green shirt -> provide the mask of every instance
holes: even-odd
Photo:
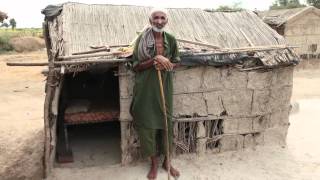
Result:
[[[135,84],[133,90],[133,98],[131,106],[131,113],[133,117],[134,122],[137,126],[142,127],[153,129],[164,129],[164,125],[163,121],[164,117],[162,109],[159,81],[158,79],[157,70],[153,67],[149,68],[140,72],[136,72],[135,77]],[[165,71],[161,71],[162,76],[167,112],[168,122],[172,122],[173,100],[173,72]],[[164,56],[169,59],[172,63],[176,63],[180,61],[177,43],[175,37],[165,31],[163,34],[164,42]],[[133,67],[137,65],[140,61],[137,54],[138,50],[138,45],[140,41],[141,35],[136,41],[132,59],[133,63]],[[153,52],[153,57],[155,56],[155,52]]]

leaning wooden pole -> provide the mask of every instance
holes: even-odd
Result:
[[[164,116],[164,129],[165,139],[166,151],[166,155],[167,161],[166,161],[168,177],[168,180],[170,180],[170,167],[171,169],[169,146],[169,137],[168,132],[169,134],[168,127],[167,116],[166,105],[164,93],[161,72],[160,70],[157,70],[160,90],[161,99],[162,103],[162,109]]]
[[[45,137],[44,148],[44,156],[43,160],[44,170],[44,175],[43,173],[44,178],[48,177],[53,165],[50,162],[51,153],[53,153],[53,147],[51,143],[52,137],[50,130],[51,128],[50,123],[52,120],[51,109],[51,105],[55,91],[55,87],[52,85],[56,83],[56,81],[54,69],[54,55],[53,55],[51,50],[52,48],[51,44],[51,40],[49,36],[49,30],[48,23],[46,20],[43,24],[43,29],[44,37],[46,45],[48,58],[48,73],[46,83],[45,93],[44,114],[44,133]]]

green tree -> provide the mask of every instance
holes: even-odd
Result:
[[[234,4],[230,6],[228,5],[222,5],[220,6],[216,9],[205,9],[205,11],[210,12],[227,12],[240,11],[245,9],[241,8],[241,2],[235,2]]]
[[[270,10],[277,9],[288,9],[295,8],[304,7],[307,5],[301,4],[299,0],[276,0],[269,8]]]
[[[3,22],[0,27],[4,27],[8,28],[9,26],[10,25],[6,22]]]
[[[14,18],[11,18],[9,21],[10,25],[13,31],[16,27],[16,22]]]
[[[1,23],[6,19],[8,18],[7,14],[5,13],[0,11],[0,21]]]
[[[316,7],[320,9],[320,0],[307,0],[307,3],[312,6]]]

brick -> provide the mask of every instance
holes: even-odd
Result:
[[[268,113],[267,115],[259,116],[253,119],[253,130],[256,131],[261,131],[265,130],[268,126],[268,125],[270,122],[270,116]]]
[[[253,147],[255,146],[255,142],[254,139],[253,134],[246,134],[244,137],[244,148],[248,148]]]
[[[272,71],[264,72],[257,72],[253,71],[248,73],[248,85],[247,87],[251,89],[264,89],[270,87],[272,82],[273,73]]]
[[[284,86],[282,87],[274,87],[271,91],[270,108],[272,112],[281,109],[286,109],[290,107],[290,101],[292,93],[292,86]]]
[[[224,119],[222,123],[223,129],[223,133],[228,134],[233,134],[238,132],[238,119],[234,118],[235,119]]]
[[[194,92],[199,92],[202,81],[202,76],[204,67],[194,67],[192,68],[188,68],[179,70],[174,73],[173,81],[174,87],[173,85],[174,93],[175,94],[187,93]]]
[[[271,107],[270,102],[271,96],[270,98],[271,92],[271,90],[267,89],[265,90],[255,90],[253,91],[252,114],[257,115],[269,113],[271,112]]]
[[[222,92],[220,91],[214,91],[212,92],[204,93],[204,98],[207,104],[208,112],[208,114],[213,115],[221,115],[224,110],[225,110],[222,104],[222,97],[221,99]]]
[[[290,108],[286,108],[288,109],[282,109],[284,110],[279,109],[279,110],[272,113],[270,119],[270,121],[268,125],[269,128],[281,126],[284,126],[289,125],[289,118]]]
[[[193,93],[189,94],[184,94],[174,95],[173,107],[173,111],[174,115],[179,117],[184,116],[192,116],[196,114],[196,115],[201,116],[207,116],[207,110],[206,106],[202,93]]]
[[[263,135],[265,134],[259,132],[257,133],[250,133],[245,135],[244,138],[244,148],[250,148],[254,147],[258,145],[264,145],[264,139]]]
[[[230,115],[240,116],[243,115],[250,115],[251,113],[252,93],[253,93],[252,90],[235,90],[231,91],[226,91],[222,92],[222,104],[226,110],[227,114]]]
[[[233,68],[224,68],[226,69],[221,69],[221,81],[225,89],[245,89],[247,86],[247,81],[248,79],[247,72],[241,71],[239,71]]]
[[[281,127],[270,128],[265,130],[264,133],[264,144],[266,145],[285,146],[286,144],[286,139],[288,130],[288,126],[279,126]]]
[[[275,69],[274,72],[276,73],[276,77],[273,80],[272,84],[275,86],[281,87],[282,86],[292,86],[293,82],[293,66],[289,66],[289,67]]]
[[[221,78],[221,70],[220,68],[216,68],[211,66],[206,66],[204,70],[203,79],[203,83],[201,87],[202,89],[207,90],[218,90],[223,89],[223,86]]]
[[[244,134],[245,133],[249,133],[253,131],[253,118],[239,118],[238,123],[238,133]]]
[[[220,150],[221,152],[225,151],[229,151],[238,150],[243,148],[243,144],[244,138],[242,135],[224,135],[220,140]]]
[[[253,135],[252,133],[255,145],[264,145],[264,133],[260,132],[256,133],[253,133]]]

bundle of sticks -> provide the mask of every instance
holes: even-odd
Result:
[[[94,46],[90,46],[91,50],[73,53],[69,56],[58,56],[56,61],[54,63],[55,66],[68,65],[73,64],[96,63],[114,63],[125,62],[129,60],[127,58],[131,56],[133,52],[133,46],[128,44],[124,44],[120,45],[114,45]],[[258,46],[254,46],[250,43],[251,46],[238,48],[222,48],[216,45],[211,44],[207,43],[193,41],[182,39],[177,38],[177,41],[186,44],[194,45],[207,48],[210,52],[210,54],[232,53],[251,52],[264,51],[291,48],[297,48],[297,46],[278,45]],[[46,66],[49,64],[46,62],[8,62],[7,65],[10,66]],[[191,49],[187,46],[184,46],[185,49]]]

